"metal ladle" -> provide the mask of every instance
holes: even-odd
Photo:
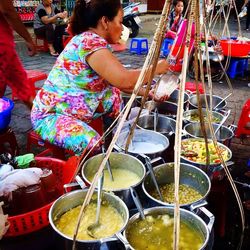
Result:
[[[111,181],[114,181],[114,179],[111,168],[110,161],[108,158],[106,165],[107,169],[108,170]],[[102,145],[102,153],[104,154],[104,158],[106,155],[106,151],[104,145]]]
[[[232,93],[229,94],[224,98],[217,104],[213,107],[213,110],[216,110],[219,106],[219,105],[225,101],[226,99],[232,95]]]
[[[99,223],[100,213],[102,198],[102,192],[104,176],[102,172],[102,175],[99,177],[98,182],[97,200],[96,218],[96,219],[95,223],[91,224],[87,227],[87,233],[90,237],[94,238],[98,238],[95,235],[95,230],[99,227],[101,226],[100,221]]]
[[[142,219],[145,219],[145,214],[144,216],[143,208],[138,195],[134,188],[132,187],[128,188],[130,189],[130,192],[132,197],[137,209],[139,212]]]
[[[218,131],[219,131],[221,127],[224,123],[230,114],[231,111],[229,109],[226,115],[225,115],[219,124],[214,133],[216,135]]]

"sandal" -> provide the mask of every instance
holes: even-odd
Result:
[[[50,55],[54,57],[55,57],[59,56],[59,53],[55,51],[51,52],[50,50]]]

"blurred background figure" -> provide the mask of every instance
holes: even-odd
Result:
[[[62,37],[65,31],[65,29],[67,25],[67,18],[68,16],[67,11],[59,12],[61,11],[56,8],[56,6],[52,4],[52,0],[43,0],[42,3],[37,6],[34,17],[34,22],[33,26],[34,28],[34,32],[37,37],[46,39],[48,43],[49,49],[51,56],[58,56],[61,51],[63,50],[62,41]]]
[[[29,33],[19,17],[13,5],[12,0],[5,0],[0,2],[0,97],[3,96],[7,85],[10,87],[17,97],[19,99],[23,101],[31,108],[35,93],[29,85],[26,72],[23,67],[21,62],[15,50],[13,31],[14,29],[25,40],[29,55],[32,56],[36,53],[36,48],[34,43]]]

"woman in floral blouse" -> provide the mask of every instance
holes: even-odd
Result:
[[[101,116],[116,117],[120,111],[121,103],[120,90],[131,93],[133,90],[141,70],[129,70],[124,67],[111,52],[109,44],[113,44],[119,41],[122,31],[123,11],[121,5],[120,0],[77,0],[70,25],[71,31],[74,35],[58,58],[43,87],[38,93],[34,101],[31,117],[34,130],[44,139],[60,147],[72,150],[78,155],[87,147],[92,147],[101,136],[88,124],[93,120]],[[160,60],[157,65],[156,70],[156,74],[162,74],[168,71],[168,63],[164,60]],[[141,89],[140,94],[143,94],[144,89]],[[149,76],[146,76],[145,83]]]

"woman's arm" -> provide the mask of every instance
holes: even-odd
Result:
[[[36,48],[34,43],[29,33],[26,28],[22,22],[13,5],[12,0],[3,0],[5,1],[0,1],[0,10],[3,15],[11,27],[22,37],[23,37],[26,42],[29,52],[30,55],[34,55],[36,52]]]
[[[129,69],[131,70],[126,69],[112,53],[107,49],[101,49],[89,55],[86,59],[88,63],[92,68],[98,74],[106,80],[112,85],[122,90],[131,91],[133,90],[136,83],[140,74],[141,70],[137,69]],[[168,70],[169,66],[166,60],[160,60],[157,65],[155,75],[166,73]],[[143,83],[148,82],[150,74],[148,71]]]

